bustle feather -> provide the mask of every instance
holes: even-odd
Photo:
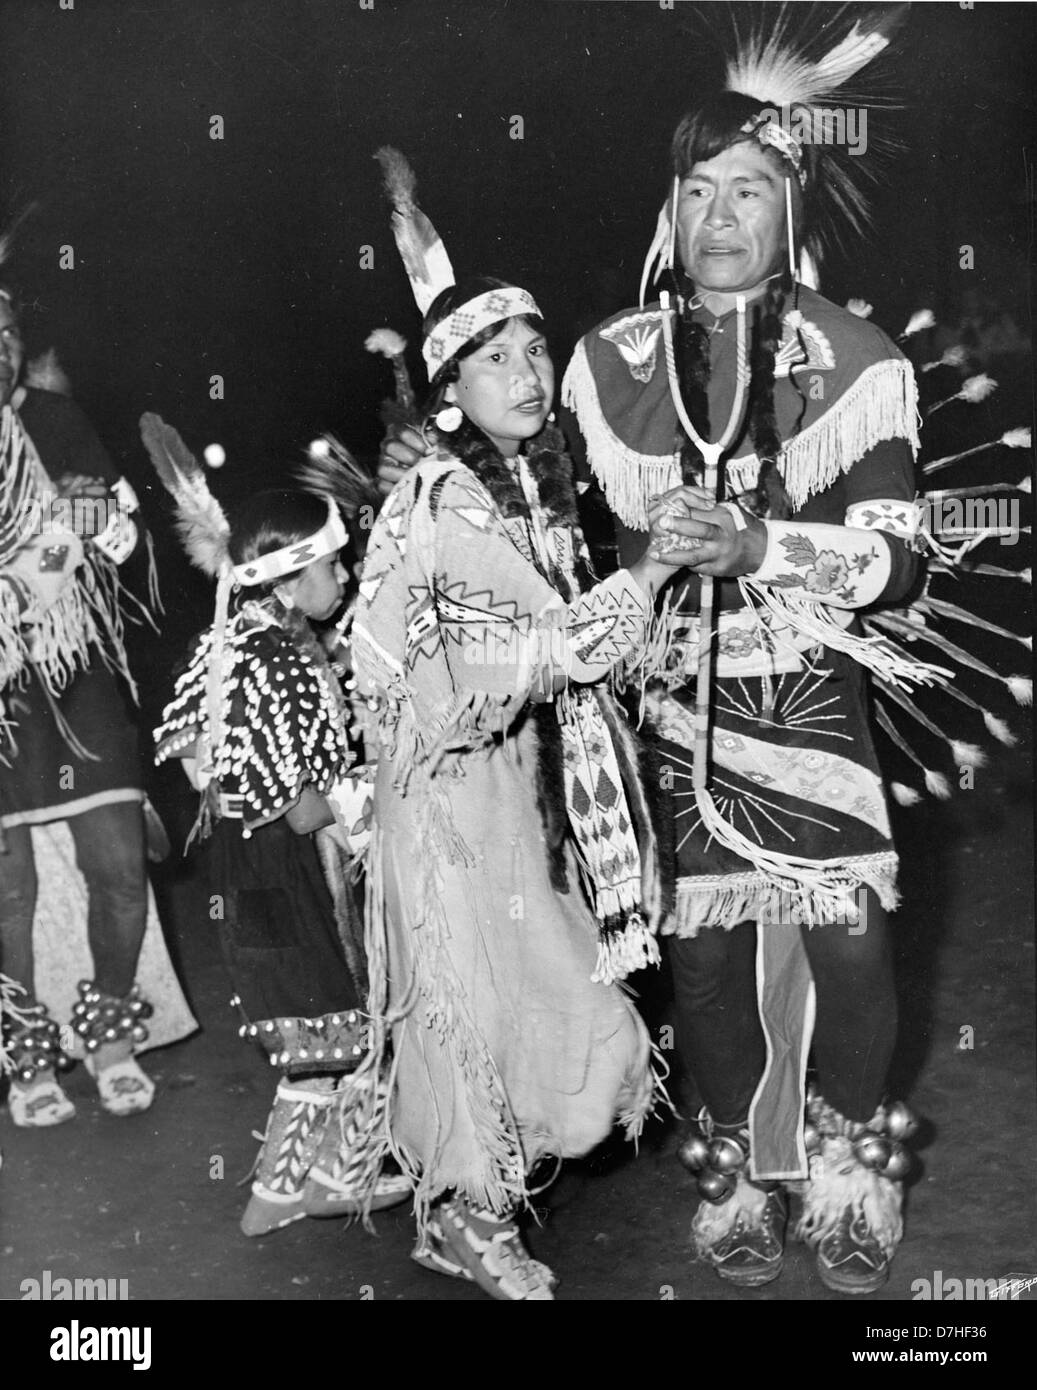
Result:
[[[414,201],[417,181],[413,170],[401,152],[389,145],[378,149],[374,156],[382,167],[385,192],[394,209],[391,218],[393,234],[419,310],[423,315],[437,296],[455,283],[455,276],[443,242],[430,221]]]
[[[211,576],[217,576],[226,564],[229,526],[221,505],[209,490],[203,469],[175,429],[151,412],[143,414],[140,421],[141,437],[150,459],[161,481],[171,495],[176,506],[176,527],[185,550],[193,564]]]

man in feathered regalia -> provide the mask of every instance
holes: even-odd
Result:
[[[819,296],[808,257],[839,216],[859,230],[863,206],[843,150],[796,137],[826,129],[821,102],[888,44],[889,8],[877,20],[860,19],[820,62],[809,62],[779,37],[751,40],[729,67],[727,90],[686,115],[672,139],[673,181],[652,248],[670,291],[611,318],[579,343],[563,392],[586,443],[588,466],[617,521],[621,563],[642,544],[649,504],[662,494],[672,501],[674,544],[697,546],[702,559],[673,585],[642,675],[647,719],[662,752],[675,826],[674,910],[669,922],[682,1054],[705,1102],[697,1133],[681,1149],[704,1197],[693,1223],[693,1245],[725,1280],[744,1287],[766,1284],[782,1269],[788,1182],[803,1192],[799,1233],[816,1248],[818,1273],[828,1287],[848,1293],[872,1292],[884,1283],[901,1233],[901,1183],[908,1161],[899,1143],[913,1123],[904,1107],[883,1102],[897,1022],[887,914],[896,905],[896,863],[886,800],[868,727],[864,684],[868,669],[896,687],[936,678],[935,671],[860,633],[859,610],[906,599],[916,582],[915,513],[916,391],[910,364],[881,330]],[[705,489],[703,466],[723,434],[719,493]],[[812,1044],[817,1086],[805,1093],[806,1056]],[[704,616],[716,580],[714,621]]]

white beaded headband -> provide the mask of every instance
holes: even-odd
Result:
[[[759,113],[745,122],[740,129],[742,133],[753,135],[761,145],[770,145],[794,167],[801,187],[805,189],[807,181],[807,172],[803,163],[802,145],[791,133],[765,113]]]
[[[232,573],[237,584],[247,587],[253,586],[289,575],[326,556],[341,550],[348,540],[348,533],[336,506],[329,499],[327,520],[320,530],[304,540],[268,553],[255,560],[233,566]]]
[[[499,321],[527,314],[543,316],[533,297],[525,290],[518,287],[511,286],[485,292],[464,303],[434,328],[425,340],[422,350],[430,381],[442,365],[451,358],[468,342],[486,328]]]

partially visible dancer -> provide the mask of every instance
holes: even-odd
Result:
[[[645,858],[652,836],[634,748],[603,682],[613,668],[642,649],[654,591],[674,570],[645,556],[602,583],[594,583],[576,514],[571,465],[549,420],[555,386],[540,311],[527,291],[491,278],[455,286],[442,245],[412,200],[413,175],[394,151],[388,159],[398,241],[425,249],[406,264],[425,321],[423,353],[431,381],[424,426],[429,455],[396,487],[374,526],[361,578],[352,642],[359,691],[377,705],[378,759],[369,888],[372,1001],[384,990],[395,1058],[389,1121],[394,1152],[417,1181],[418,1261],[431,1269],[474,1281],[495,1299],[551,1300],[554,1276],[525,1249],[516,1219],[530,1192],[529,1175],[540,1159],[585,1155],[619,1122],[634,1137],[654,1102],[649,1037],[618,981],[658,955],[642,909]]]
[[[145,800],[123,638],[123,621],[140,613],[120,581],[119,567],[142,547],[135,498],[78,406],[64,395],[23,384],[24,347],[17,309],[10,292],[0,287],[0,568],[7,580],[0,584],[0,970],[21,987],[18,1010],[5,1021],[5,1045],[12,1073],[7,1103],[16,1126],[51,1126],[73,1118],[76,1109],[56,1077],[63,1045],[82,1051],[106,1111],[122,1117],[150,1107],[155,1087],[135,1059],[134,1052],[180,1039],[196,1029],[165,948],[148,880]],[[57,574],[64,582],[42,602],[37,590]]]
[[[353,1214],[402,1202],[411,1186],[402,1176],[376,1173],[377,1146],[371,1142],[384,1092],[371,1072],[363,984],[351,969],[315,837],[324,827],[337,827],[344,841],[351,832],[347,712],[338,678],[312,626],[331,619],[344,602],[349,575],[341,554],[350,543],[349,531],[335,500],[296,489],[261,492],[234,511],[228,524],[178,435],[153,416],[146,416],[141,426],[153,460],[179,503],[204,493],[209,510],[179,506],[190,555],[219,577],[216,619],[194,646],[156,733],[157,762],[177,757],[202,797],[197,830],[207,842],[206,873],[222,907],[215,924],[242,1020],[242,1036],[259,1044],[281,1075],[241,1228],[250,1237],[264,1234],[305,1216]],[[355,514],[357,475],[349,475],[339,492]]]

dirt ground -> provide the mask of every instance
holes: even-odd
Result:
[[[79,1108],[75,1121],[52,1131],[17,1130],[0,1110],[0,1298],[22,1298],[24,1281],[44,1276],[126,1279],[133,1300],[484,1300],[475,1287],[424,1271],[409,1260],[413,1227],[406,1207],[376,1217],[376,1236],[340,1221],[305,1220],[260,1240],[246,1240],[237,1229],[250,1169],[275,1083],[263,1058],[238,1039],[228,984],[204,908],[204,887],[181,860],[156,873],[164,915],[202,1031],[145,1059],[159,1091],[149,1114],[119,1121],[104,1114],[82,1067],[66,1083]],[[913,1299],[925,1281],[1037,1275],[1033,1185],[1035,1140],[1032,828],[1028,749],[1000,752],[977,777],[975,789],[898,814],[905,903],[897,918],[902,1030],[892,1093],[908,1100],[926,1122],[919,1140],[921,1167],[910,1188],[906,1235],[889,1284],[869,1301]],[[540,1197],[529,1245],[560,1276],[559,1300],[841,1300],[821,1286],[807,1250],[793,1245],[781,1280],[758,1292],[736,1292],[689,1258],[687,1231],[695,1203],[693,1182],[674,1158],[683,1125],[668,1119],[652,1123],[637,1155],[618,1141],[584,1162],[566,1165],[557,1183]],[[657,982],[650,1014],[657,1029],[667,1020],[664,992]]]

